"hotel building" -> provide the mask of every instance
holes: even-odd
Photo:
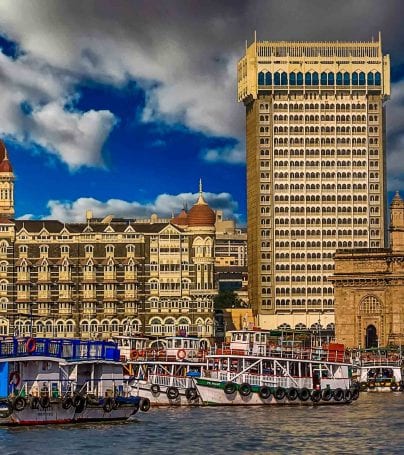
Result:
[[[332,329],[334,325],[334,293],[332,284],[328,279],[334,268],[333,255],[337,248],[383,248],[386,242],[385,139],[385,102],[390,94],[390,64],[388,55],[383,55],[380,37],[378,41],[362,42],[284,42],[256,41],[246,48],[245,54],[238,64],[238,101],[243,102],[246,110],[249,299],[256,316],[256,324],[267,328],[282,327],[300,328],[321,327]]]
[[[0,140],[0,335],[76,337],[100,339],[120,335],[141,334],[159,336],[186,334],[209,338],[213,337],[213,297],[216,293],[214,282],[214,266],[215,214],[205,201],[200,187],[199,198],[191,209],[170,220],[163,220],[154,215],[148,220],[121,219],[108,216],[103,219],[95,219],[89,210],[84,223],[65,223],[55,220],[14,220],[14,207],[13,192],[14,174],[4,145]]]

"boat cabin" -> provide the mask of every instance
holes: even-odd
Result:
[[[238,351],[245,353],[251,353],[254,355],[265,355],[266,351],[266,348],[270,341],[271,337],[271,332],[263,330],[242,330],[240,331],[231,331],[230,348],[231,350]]]
[[[119,350],[120,350],[121,360],[125,361],[130,360],[133,356],[133,352],[140,352],[146,350],[150,341],[149,339],[144,337],[126,336],[117,336],[112,338],[113,342],[117,343]]]

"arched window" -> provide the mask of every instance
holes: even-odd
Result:
[[[374,83],[376,85],[381,85],[381,74],[380,72],[376,72],[375,74]]]
[[[265,74],[263,72],[259,72],[258,75],[258,85],[264,85],[265,83]]]
[[[292,85],[296,85],[296,73],[292,72],[291,74],[290,72],[289,79],[289,84]]]
[[[358,73],[356,72],[355,71],[352,75],[352,85],[358,85]]]
[[[286,72],[282,72],[281,75],[281,85],[287,85],[288,83],[287,73]]]
[[[297,75],[297,85],[303,85],[303,74],[302,72],[298,72]]]
[[[312,76],[310,72],[307,72],[305,75],[305,84],[307,85],[311,85],[312,83]]]
[[[369,72],[367,76],[367,84],[370,85],[374,85],[374,73],[370,72]]]
[[[279,72],[276,72],[274,75],[274,85],[281,85],[281,77]]]
[[[375,296],[371,295],[369,295],[362,299],[359,306],[359,310],[361,313],[368,314],[379,314],[381,311],[381,302]]]
[[[341,72],[338,72],[336,75],[336,85],[342,85],[343,83],[343,77]]]
[[[334,73],[330,72],[329,74],[328,72],[328,85],[334,85]]]
[[[327,74],[326,72],[322,72],[321,75],[321,85],[327,85]]]
[[[319,77],[317,72],[313,72],[315,73],[312,73],[312,85],[318,85],[319,83]]]
[[[161,320],[157,318],[153,318],[150,322],[150,330],[151,334],[161,334],[162,332],[162,327]]]
[[[359,85],[365,85],[366,81],[365,74],[364,72],[360,72],[359,75]]]
[[[265,85],[272,85],[272,74],[269,72],[268,71],[265,75]]]
[[[343,76],[343,85],[350,85],[350,74],[347,72],[345,72]]]

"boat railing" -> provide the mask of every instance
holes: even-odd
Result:
[[[0,341],[0,359],[15,358],[47,357],[68,360],[68,361],[83,360],[101,360],[120,361],[120,353],[116,343],[107,341],[93,341],[95,340],[84,341],[76,339],[60,339],[40,338],[24,337],[22,338],[6,338]]]
[[[265,384],[271,387],[282,387],[287,388],[298,385],[302,387],[312,388],[312,378],[307,377],[303,378],[302,377],[296,378],[285,376],[264,375],[247,373],[242,374],[227,372],[211,372],[210,377],[225,382],[234,380],[238,383],[247,383],[251,385],[257,385],[257,386]]]
[[[170,352],[165,349],[157,349],[147,348],[149,349],[136,350],[132,350],[130,354],[130,361],[162,361],[171,362],[175,361],[198,362],[203,362],[206,360],[206,356],[207,352],[203,350],[192,350],[180,349],[173,353]]]
[[[286,359],[305,360],[329,362],[349,363],[349,355],[344,351],[331,349],[320,347],[307,348],[285,347],[274,345],[260,346],[259,348],[252,346],[245,349],[234,349],[227,345],[210,347],[209,355],[214,355],[227,356],[225,355],[236,356],[263,357],[281,358]]]
[[[182,389],[186,388],[192,384],[192,378],[173,376],[175,375],[149,375],[149,381],[153,384],[157,384],[161,386],[172,387],[176,387]]]
[[[59,398],[68,395],[72,395],[76,387],[76,383],[74,381],[62,380],[52,380],[33,379],[29,380],[24,380],[21,385],[19,384],[9,384],[9,392],[10,396],[19,396],[26,397],[30,396],[35,397],[40,397]]]

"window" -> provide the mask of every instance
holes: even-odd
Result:
[[[352,75],[352,85],[358,85],[358,73],[354,72]]]
[[[39,249],[40,250],[40,254],[47,254],[49,249],[50,248],[46,245],[41,245]]]
[[[323,72],[321,74],[321,85],[327,85],[327,73]]]
[[[374,85],[374,73],[370,72],[368,74],[367,80],[367,84],[370,85]]]
[[[359,85],[365,85],[366,81],[365,78],[365,74],[364,72],[360,72],[359,75]]]
[[[114,252],[114,246],[112,245],[106,245],[105,249],[106,251],[106,255],[112,255]]]
[[[94,249],[93,245],[85,245],[85,253],[88,254],[92,254],[94,250]]]
[[[28,246],[25,245],[21,245],[19,248],[19,252],[22,253],[27,253],[28,251]]]
[[[375,85],[381,85],[381,76],[380,72],[376,72],[375,74],[375,78],[374,81]]]
[[[260,72],[258,75],[258,85],[264,85],[265,83],[265,76],[263,72]]]
[[[269,72],[268,71],[265,75],[265,85],[272,85],[272,74]]]
[[[303,73],[299,72],[297,74],[297,85],[303,85]]]
[[[296,85],[296,73],[290,73],[289,78],[289,84],[292,85]]]
[[[62,245],[61,248],[61,254],[68,254],[69,252],[69,246],[65,245]]]
[[[346,85],[350,85],[350,74],[347,72],[345,72],[343,76],[343,84]]]

